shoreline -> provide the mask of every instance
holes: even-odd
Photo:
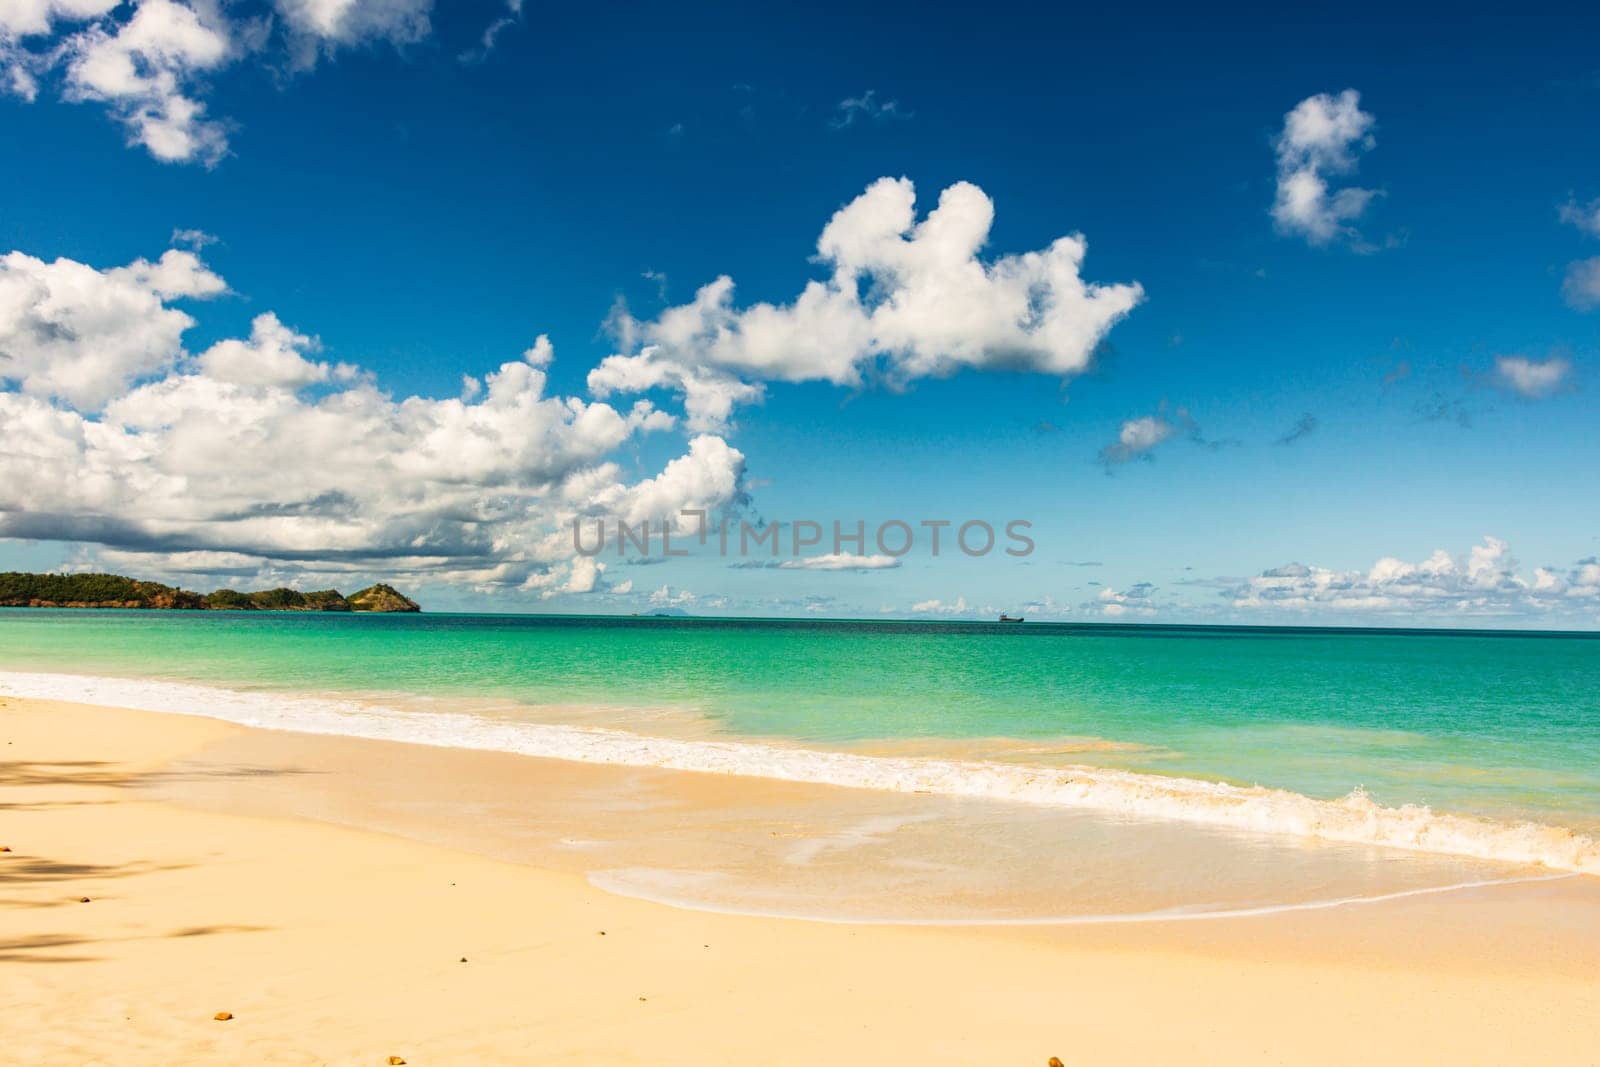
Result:
[[[0,867],[9,930],[0,965],[12,1012],[8,1050],[31,1063],[218,1061],[381,1063],[525,1062],[530,1056],[645,1063],[770,1062],[1042,1063],[1053,1054],[1070,1063],[1423,1063],[1584,1062],[1600,1044],[1600,885],[1584,877],[1374,903],[1369,907],[1191,923],[990,929],[845,926],[691,912],[598,892],[574,872],[506,862],[428,841],[429,833],[375,832],[273,810],[276,795],[255,786],[340,778],[359,797],[361,768],[304,768],[304,778],[241,757],[270,741],[392,764],[396,745],[309,736],[281,736],[204,719],[4,698],[6,840]],[[555,761],[411,746],[405,776],[432,765],[442,774],[543,779]],[[249,792],[269,808],[253,815],[214,810],[213,801],[231,791]],[[581,789],[591,766],[543,785]]]
[[[1520,865],[1600,876],[1600,840],[1568,827],[1436,811],[1424,805],[1383,806],[1358,789],[1337,800],[1323,800],[1286,790],[1082,765],[1048,767],[954,759],[893,757],[729,739],[688,739],[637,734],[615,728],[490,719],[461,712],[399,712],[353,699],[301,696],[150,679],[0,670],[0,694],[205,717],[246,726],[472,750],[496,751],[594,764],[658,768],[898,793],[920,793],[1005,801],[1164,820],[1200,826]]]

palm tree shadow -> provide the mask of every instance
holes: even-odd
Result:
[[[254,778],[310,773],[301,769],[236,765],[131,770],[115,762],[90,760],[0,760],[0,811],[23,811],[84,805],[115,804],[118,798],[104,795],[106,790],[133,790],[184,781]],[[107,882],[184,869],[194,864],[138,860],[106,864],[31,854],[22,840],[11,840],[5,843],[19,849],[0,853],[0,888],[17,893],[0,900],[0,911],[81,906],[80,889],[70,888],[75,881],[103,887]],[[0,939],[0,963],[56,963],[89,962],[102,958],[86,950],[93,945],[166,938],[188,938],[261,931],[269,927],[244,924],[215,924],[184,927],[164,933],[94,935],[82,932],[52,932]],[[27,821],[7,827],[14,834]]]
[[[180,783],[222,779],[244,779],[320,773],[304,769],[245,765],[194,765],[145,771],[129,771],[110,761],[72,760],[54,761],[0,760],[0,790],[75,787],[125,789],[147,789]],[[0,801],[0,811],[22,811],[115,803],[110,799],[60,798]]]
[[[270,927],[248,924],[214,924],[210,925],[181,928],[162,934],[139,935],[126,937],[96,938],[74,935],[39,935],[0,941],[0,963],[56,963],[94,962],[104,957],[80,953],[64,953],[60,950],[77,949],[95,944],[126,943],[163,938],[187,938],[239,933],[266,932]]]

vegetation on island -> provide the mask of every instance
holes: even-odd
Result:
[[[285,588],[246,592],[224,588],[205,595],[175,587],[111,574],[41,574],[0,572],[0,607],[89,608],[116,609],[351,612],[421,612],[420,606],[388,584],[379,583],[347,597],[334,589],[308,592]]]

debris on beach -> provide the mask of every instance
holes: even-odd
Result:
[[[232,1013],[227,1011],[219,1011],[212,1017],[217,1021],[228,1021],[233,1019]]]
[[[87,896],[80,896],[77,901],[81,903],[86,903],[91,902],[91,898]]]
[[[1048,1061],[1047,1067],[1064,1067],[1062,1062],[1057,1056],[1051,1056]]]
[[[397,1055],[392,1055],[388,1057],[387,1062],[390,1065],[403,1065],[407,1062],[404,1058]]]

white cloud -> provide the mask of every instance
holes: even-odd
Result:
[[[1531,577],[1524,576],[1506,541],[1487,536],[1462,559],[1440,549],[1417,564],[1386,556],[1366,571],[1339,571],[1296,563],[1269,570],[1226,589],[1225,596],[1235,608],[1299,613],[1329,611],[1357,614],[1407,614],[1423,616],[1498,616],[1557,612],[1600,603],[1600,563],[1590,557],[1564,569],[1537,567]]]
[[[205,105],[191,94],[195,79],[228,63],[232,50],[227,24],[215,12],[203,18],[198,9],[172,0],[141,0],[128,21],[118,24],[108,20],[90,27],[68,39],[64,99],[106,103],[111,114],[127,128],[130,142],[144,146],[154,158],[166,162],[199,161],[210,164],[220,159],[228,147],[224,126],[205,117]]]
[[[1591,236],[1600,236],[1600,197],[1581,205],[1571,200],[1559,208],[1559,219]]]
[[[1495,358],[1495,378],[1498,385],[1525,398],[1536,399],[1547,397],[1565,388],[1569,383],[1572,366],[1568,359],[1553,357],[1540,361],[1521,356],[1500,355]]]
[[[260,52],[270,64],[287,52],[291,67],[306,68],[337,48],[384,41],[403,46],[427,35],[432,0],[276,0],[279,34],[267,20],[229,21],[230,7],[208,0],[6,0],[0,6],[0,89],[34,102],[44,79],[60,71],[60,95],[66,101],[99,103],[126,128],[130,144],[141,146],[160,162],[216,164],[228,151],[228,123],[209,116],[202,95],[210,78],[245,56]]]
[[[824,555],[786,559],[779,564],[779,569],[791,569],[837,571],[861,571],[899,568],[901,564],[900,558],[881,554],[864,555],[845,553],[831,553]]]
[[[289,31],[291,55],[296,66],[308,67],[340,46],[359,46],[380,41],[403,45],[422,40],[430,31],[431,0],[274,0],[274,5]]]
[[[911,607],[911,612],[919,614],[928,614],[949,615],[964,614],[970,611],[964,597],[958,597],[955,601],[947,603],[939,599],[930,599],[914,603]]]
[[[740,498],[744,456],[720,437],[702,433],[692,439],[687,453],[670,461],[658,475],[629,486],[614,480],[602,488],[581,487],[586,510],[613,516],[629,524],[670,522],[680,530],[699,530],[698,519],[681,515],[684,508],[694,506],[713,506],[732,502]]]
[[[692,431],[715,431],[729,425],[735,405],[760,402],[766,393],[763,386],[742,381],[732,373],[660,356],[657,346],[646,346],[637,356],[611,355],[588,374],[587,385],[596,399],[605,399],[617,393],[638,393],[660,388],[674,391],[682,397],[687,424]]]
[[[943,190],[937,207],[919,222],[910,180],[883,178],[836,213],[818,238],[818,261],[832,269],[828,280],[808,282],[792,303],[735,306],[733,280],[725,275],[701,288],[691,303],[667,309],[651,322],[618,315],[615,325],[626,352],[611,356],[590,374],[594,396],[667,387],[683,394],[692,425],[709,429],[725,424],[734,405],[760,399],[762,381],[825,381],[844,386],[860,386],[867,370],[880,361],[891,384],[904,384],[921,377],[949,375],[965,368],[1025,370],[1064,376],[1084,371],[1106,332],[1144,298],[1139,284],[1087,284],[1080,275],[1087,244],[1080,234],[1058,238],[1045,250],[980,260],[993,220],[993,204],[978,186],[962,182]]]
[[[695,602],[697,598],[694,593],[681,589],[674,590],[668,583],[649,594],[648,601],[652,606],[661,607],[681,607]]]
[[[285,327],[272,312],[267,312],[254,318],[250,340],[226,339],[212,346],[198,358],[200,372],[217,381],[249,386],[278,386],[294,388],[328,381],[336,374],[343,379],[354,378],[357,369],[348,365],[332,366],[307,360],[302,353],[318,348],[315,340]]]
[[[167,301],[222,291],[225,285],[190,252],[172,251],[158,260],[103,271],[66,259],[49,264],[15,252],[0,263],[0,374],[17,389],[0,393],[6,447],[0,451],[0,537],[86,542],[145,557],[155,568],[200,558],[319,574],[355,568],[513,588],[537,575],[571,593],[601,589],[601,569],[574,559],[570,520],[603,509],[634,517],[722,507],[739,498],[744,456],[719,438],[700,435],[656,476],[629,483],[609,455],[662,422],[647,402],[623,413],[606,404],[546,394],[545,365],[517,359],[484,376],[476,393],[463,398],[393,397],[357,369],[309,360],[315,342],[267,313],[256,317],[249,339],[222,340],[195,357],[183,350],[182,336],[193,321]],[[534,361],[549,361],[547,340],[529,350]]]
[[[1277,189],[1272,215],[1280,231],[1301,236],[1314,245],[1326,244],[1337,238],[1355,238],[1351,223],[1359,217],[1378,192],[1353,186],[1330,188],[1329,177],[1354,173],[1360,152],[1375,146],[1371,132],[1376,120],[1359,108],[1360,94],[1351,88],[1337,95],[1317,94],[1302,101],[1286,114],[1283,130],[1277,140]]]
[[[569,566],[569,576],[564,588],[565,593],[584,594],[595,591],[605,569],[605,565],[588,556],[578,556],[572,560]]]
[[[1101,462],[1110,467],[1145,458],[1158,446],[1178,435],[1181,431],[1179,426],[1160,415],[1147,415],[1123,422],[1116,441],[1104,447],[1100,453]]]
[[[17,37],[47,34],[56,21],[82,21],[102,15],[118,5],[122,0],[6,0],[0,7],[0,32]]]
[[[1151,601],[1156,587],[1148,582],[1139,582],[1125,590],[1105,588],[1100,591],[1094,601],[1085,604],[1084,608],[1110,618],[1135,617],[1151,617],[1159,613]]]
[[[868,89],[859,96],[846,98],[839,102],[828,125],[835,129],[843,129],[854,125],[859,121],[882,122],[913,118],[913,113],[903,108],[898,101],[881,99],[875,90]]]
[[[196,252],[202,251],[207,247],[218,242],[218,238],[206,231],[194,228],[175,228],[172,232],[169,242],[174,248],[186,248]]]
[[[1168,441],[1181,437],[1191,443],[1213,451],[1240,444],[1236,439],[1211,440],[1203,436],[1201,427],[1185,408],[1179,407],[1169,418],[1164,401],[1157,413],[1123,421],[1117,439],[1101,449],[1098,458],[1109,473],[1114,473],[1117,467],[1136,460],[1150,460],[1154,450]]]
[[[1600,306],[1600,256],[1572,262],[1568,266],[1563,285],[1563,294],[1569,306],[1581,311],[1590,311]]]
[[[505,6],[506,14],[495,19],[487,26],[482,35],[478,46],[462,52],[457,57],[460,62],[471,64],[484,61],[496,46],[499,36],[507,29],[520,22],[523,8],[523,0],[506,0]]]
[[[205,298],[224,292],[226,285],[191,252],[171,249],[154,263],[141,259],[126,266],[103,271],[64,258],[48,263],[17,251],[0,258],[0,380],[12,382],[28,395],[61,399],[83,410],[94,411],[136,378],[161,372],[173,367],[182,353],[181,336],[193,323],[191,316],[167,304],[177,298]]]
[[[30,102],[36,99],[39,87],[38,77],[59,58],[48,48],[30,48],[28,40],[49,36],[57,24],[78,23],[103,16],[117,6],[122,0],[5,0],[0,6],[0,92],[9,92]]]

